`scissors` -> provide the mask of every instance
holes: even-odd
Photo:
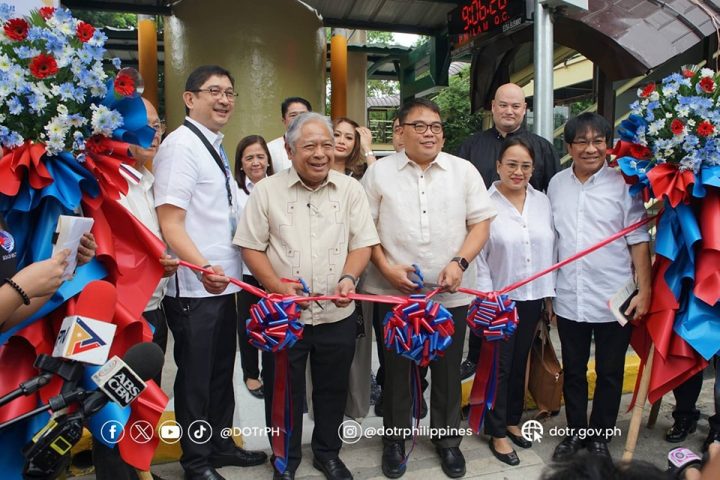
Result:
[[[302,291],[308,295],[309,296],[320,296],[322,295],[314,292],[311,292],[307,283],[303,278],[299,277],[298,278],[297,282],[299,282],[302,286]],[[317,300],[313,302],[322,310],[324,310],[323,306]]]
[[[425,282],[424,276],[418,264],[412,264],[414,271],[408,273],[408,279],[416,285],[417,289],[421,289],[426,288],[431,290],[443,287],[437,283]]]

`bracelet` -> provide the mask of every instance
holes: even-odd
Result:
[[[374,157],[374,154],[372,150],[368,151],[363,153],[365,154],[363,154],[365,157],[372,156]]]
[[[22,299],[24,304],[29,306],[31,302],[30,298],[24,290],[15,282],[11,279],[9,278],[5,278],[5,282],[18,292],[17,293],[22,297]]]
[[[195,273],[198,279],[198,280],[202,282],[202,278],[204,274],[204,272],[196,271]],[[208,264],[201,267],[204,269],[209,269],[213,266],[211,264]]]
[[[339,278],[338,283],[347,278],[351,280],[353,284],[353,285],[357,286],[357,278],[350,274],[344,274]]]

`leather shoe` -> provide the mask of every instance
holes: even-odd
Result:
[[[383,393],[381,392],[374,406],[374,411],[376,416],[381,417],[383,417],[384,410],[383,409]]]
[[[224,466],[231,466],[246,467],[264,464],[267,459],[267,455],[261,451],[253,451],[245,450],[236,446],[234,449],[229,452],[216,453],[211,455],[209,459],[210,465],[215,468],[220,468]]]
[[[287,469],[284,473],[280,474],[277,470],[273,469],[273,480],[294,480],[294,472]]]
[[[405,456],[404,441],[400,440],[394,441],[384,441],[382,460],[382,471],[385,476],[389,478],[399,478],[405,473],[406,469]]]
[[[352,480],[353,478],[351,473],[340,459],[338,457],[322,462],[318,458],[313,458],[313,466],[317,469],[323,472],[327,480]]]
[[[460,372],[461,380],[464,380],[474,375],[476,370],[476,363],[469,360],[466,360],[461,363],[460,368]]]
[[[495,449],[494,444],[492,436],[489,441],[489,447],[495,458],[502,462],[512,466],[517,466],[520,462],[516,452],[513,449],[511,452],[506,454],[500,453]]]
[[[716,430],[711,427],[707,437],[704,441],[702,447],[702,453],[706,453],[708,451],[709,445],[716,441],[720,441],[720,431]]]
[[[246,387],[249,393],[254,397],[259,399],[263,399],[264,397],[264,389],[262,384],[258,387],[254,389],[249,388],[246,382]]]
[[[676,415],[673,426],[665,433],[665,440],[670,443],[679,443],[684,441],[690,433],[696,432],[697,422],[697,418],[687,415]]]
[[[436,448],[441,460],[441,467],[444,473],[451,478],[458,478],[464,476],[466,472],[466,464],[464,456],[458,447],[452,447],[448,448]]]
[[[586,448],[591,455],[593,455],[610,459],[611,457],[608,448],[607,443],[603,441],[596,440],[592,440],[587,443]]]
[[[583,446],[583,440],[577,435],[572,435],[570,436],[566,436],[555,448],[552,458],[553,461],[562,461],[567,460],[576,454]]]
[[[227,480],[223,476],[218,473],[214,468],[209,467],[197,473],[185,473],[185,480]]]
[[[509,439],[516,445],[522,448],[531,448],[532,446],[532,442],[526,439],[522,436],[515,435],[512,433],[506,430],[506,434]]]

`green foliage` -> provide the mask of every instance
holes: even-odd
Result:
[[[392,32],[380,31],[367,31],[367,43],[372,44],[391,45],[394,41],[394,36]]]
[[[576,116],[584,111],[591,106],[594,102],[592,98],[581,100],[570,104],[570,116]]]
[[[129,29],[137,27],[137,15],[130,13],[109,12],[101,11],[78,10],[73,11],[73,15],[77,18],[91,24],[96,27],[110,27],[122,29]]]
[[[455,75],[450,77],[449,86],[436,95],[433,100],[437,103],[444,117],[444,123],[445,143],[444,150],[452,154],[456,153],[464,140],[482,129],[482,115],[478,113],[473,114],[470,110],[470,69],[469,65]]]

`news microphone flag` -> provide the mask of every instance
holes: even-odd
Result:
[[[92,375],[92,380],[97,384],[99,389],[104,393],[114,402],[122,406],[127,406],[140,395],[147,385],[123,360],[116,356],[114,356],[99,370]]]

